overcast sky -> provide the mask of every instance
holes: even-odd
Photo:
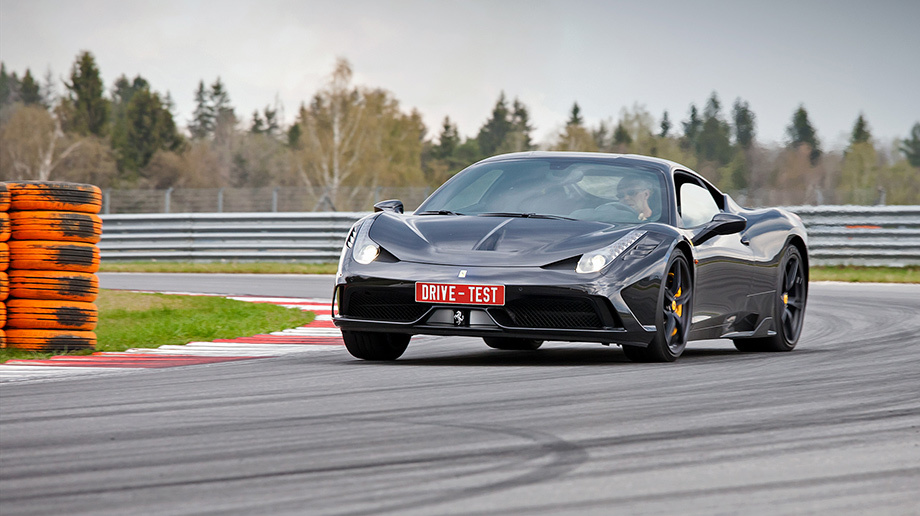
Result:
[[[639,103],[654,116],[656,125],[666,109],[676,129],[694,102],[701,110],[712,91],[718,92],[726,117],[736,97],[748,101],[757,118],[758,138],[762,143],[782,142],[794,111],[804,105],[826,149],[843,146],[858,115],[863,112],[875,137],[885,143],[907,134],[920,117],[920,0],[829,1],[773,0],[756,2],[668,0],[628,1],[424,1],[414,0],[340,1],[226,0],[216,1],[0,0],[0,57],[9,72],[66,77],[80,50],[93,53],[108,89],[119,75],[143,75],[157,92],[170,92],[176,103],[177,122],[183,127],[189,120],[199,79],[209,84],[221,76],[239,117],[248,122],[253,111],[280,100],[290,123],[300,105],[324,85],[338,56],[351,61],[357,84],[388,89],[407,111],[417,107],[435,138],[445,115],[456,121],[463,136],[475,136],[502,91],[529,107],[537,141],[545,141],[562,128],[575,101],[589,124],[617,118],[622,108]]]

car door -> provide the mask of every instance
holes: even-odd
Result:
[[[753,255],[748,246],[742,243],[740,233],[727,235],[717,235],[694,247],[694,255],[696,275],[691,332],[691,338],[715,338],[725,332],[744,312],[751,286],[749,270]],[[724,211],[724,197],[691,174],[679,174],[674,175],[678,209],[678,225],[696,234],[701,227],[712,220],[713,216]]]

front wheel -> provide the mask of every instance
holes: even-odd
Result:
[[[790,245],[784,251],[778,274],[773,316],[775,334],[769,337],[748,339],[734,339],[734,346],[741,351],[790,351],[795,348],[801,333],[807,296],[807,277],[804,261],[799,250],[795,247]]]
[[[342,335],[347,350],[355,358],[372,361],[390,361],[395,360],[403,354],[407,347],[411,337],[410,335],[398,334],[343,331]]]
[[[651,343],[645,348],[634,346],[623,346],[624,353],[630,360],[640,362],[674,362],[685,349],[689,333],[691,318],[693,288],[688,259],[679,251],[675,251],[667,265],[667,273],[661,285],[656,318],[657,331]]]

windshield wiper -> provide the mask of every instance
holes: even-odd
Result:
[[[415,215],[456,215],[454,216],[464,215],[461,213],[459,213],[448,210],[430,210],[428,211],[416,212]]]
[[[532,213],[499,212],[491,212],[487,213],[478,214],[478,216],[512,217],[525,218],[553,219],[558,220],[577,220],[572,218],[556,215]]]

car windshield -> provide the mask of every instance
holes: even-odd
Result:
[[[652,166],[645,167],[627,159],[623,162],[553,158],[543,159],[533,158],[482,163],[470,167],[459,173],[419,206],[416,214],[499,216],[512,216],[542,218],[564,218],[620,224],[661,221],[667,220],[666,203],[662,202],[664,187],[664,174]]]

